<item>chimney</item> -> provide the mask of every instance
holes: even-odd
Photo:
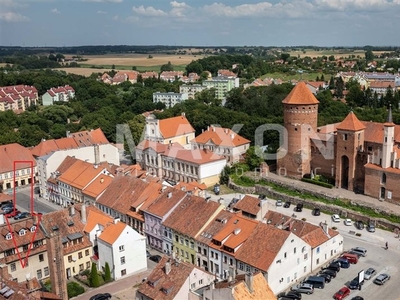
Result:
[[[100,161],[100,152],[99,145],[95,144],[97,145],[94,145],[94,151],[95,165],[99,165]]]
[[[87,220],[86,217],[87,219],[86,212],[86,205],[84,204],[82,204],[81,209],[81,222],[84,224],[86,224]]]
[[[104,178],[101,178],[100,181],[100,183],[103,183],[104,182]]]
[[[170,272],[171,270],[171,265],[170,261],[167,261],[165,264],[165,273],[167,276]]]
[[[167,197],[170,198],[172,197],[172,192],[168,192]]]
[[[119,217],[115,217],[113,223],[115,224],[119,222],[120,220],[120,218]]]
[[[183,113],[181,114],[184,119],[185,117],[185,112],[181,112]]]
[[[70,137],[70,131],[66,131],[66,136],[67,138]]]
[[[70,216],[74,216],[75,214],[75,209],[73,205],[72,204],[69,208],[69,214]]]
[[[233,266],[229,266],[229,271],[228,280],[229,282],[235,279],[236,275],[235,268]]]
[[[245,274],[245,282],[251,294],[253,291],[253,274],[249,272]]]
[[[0,214],[0,226],[5,224],[4,215],[2,214]]]
[[[234,133],[231,134],[231,138],[233,141],[234,137]]]
[[[215,128],[216,127],[212,126],[212,131],[215,132]]]
[[[207,126],[207,130],[208,132],[210,128],[208,127],[210,126]]]

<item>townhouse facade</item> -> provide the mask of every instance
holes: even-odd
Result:
[[[8,86],[0,87],[0,111],[6,111],[11,110],[18,113],[25,111],[29,107],[33,105],[37,105],[39,97],[37,89],[33,86],[23,85],[15,85],[13,86]]]
[[[48,90],[47,91],[46,93],[42,95],[42,104],[45,106],[52,105],[56,102],[67,102],[74,98],[75,96],[75,91],[71,86],[67,85],[64,86],[54,87]]]
[[[184,93],[188,95],[188,99],[195,99],[196,92],[197,93],[199,93],[205,90],[211,88],[200,84],[191,84],[193,85],[188,84],[184,84],[179,86],[179,92],[183,94]]]
[[[185,101],[189,99],[188,94],[186,93],[178,93],[170,92],[164,93],[160,92],[156,92],[154,93],[153,94],[153,103],[159,103],[159,102],[163,103],[166,107],[166,108],[170,108]]]
[[[26,148],[16,143],[12,143],[14,144],[0,145],[0,192],[12,189],[15,187],[24,186],[34,183],[36,179],[35,175],[37,169],[36,162],[30,151]],[[14,163],[15,165],[15,171],[14,168]]]
[[[159,76],[160,80],[169,81],[167,82],[172,82],[176,80],[181,80],[179,79],[183,77],[184,72],[180,71],[162,71]]]

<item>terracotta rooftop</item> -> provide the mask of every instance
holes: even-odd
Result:
[[[94,206],[89,206],[86,208],[87,214],[87,220],[85,225],[83,229],[84,232],[88,233],[92,231],[98,224],[103,226],[104,227],[108,224],[114,221],[114,219],[100,210]]]
[[[0,290],[6,287],[15,292],[10,295],[6,297],[7,296],[3,295],[7,293],[0,294],[0,299],[15,300],[62,300],[60,297],[53,293],[47,292],[41,292],[42,287],[40,283],[36,277],[32,278],[29,280],[22,282],[16,282],[2,277],[0,280]]]
[[[235,132],[230,129],[218,127],[211,126],[205,131],[199,135],[193,140],[190,142],[200,144],[212,143],[218,146],[231,147],[236,147],[250,143],[250,141],[242,137]]]
[[[13,197],[10,195],[0,192],[0,203],[6,202],[13,201]]]
[[[247,195],[245,195],[242,199],[237,202],[233,207],[234,210],[238,210],[249,213],[253,215],[257,215],[261,208],[260,203],[260,199]]]
[[[307,86],[305,82],[301,81],[296,85],[288,95],[288,96],[281,102],[285,104],[302,105],[307,105],[318,104],[319,102],[311,92]]]
[[[167,151],[167,150],[171,148],[176,149],[184,149],[183,146],[178,143],[167,144],[163,144],[161,143],[148,140],[143,140],[138,144],[137,149],[144,150],[149,148],[153,149],[156,153],[163,153]]]
[[[336,129],[338,130],[353,131],[358,131],[362,130],[366,128],[363,123],[359,120],[355,114],[351,111],[342,122],[338,125]]]
[[[111,223],[106,226],[102,232],[98,237],[98,238],[112,246],[114,243],[122,233],[128,225],[122,222],[119,221],[115,223]]]
[[[164,256],[144,282],[140,285],[138,289],[138,293],[145,295],[148,299],[161,300],[173,300],[181,289],[187,280],[187,279],[195,267],[193,265],[183,262],[175,263],[171,263],[171,269],[168,275],[165,271],[165,266],[169,258]],[[168,293],[167,293],[162,290],[168,290]]]
[[[148,184],[142,192],[131,205],[131,207],[135,209],[135,211],[144,210],[148,207],[158,198],[160,194],[160,190],[162,189],[162,184],[158,182],[149,182]]]
[[[191,125],[185,116],[178,116],[176,117],[175,117],[159,120],[159,128],[162,135],[164,139],[171,138],[177,136],[179,136],[195,132],[194,128]]]
[[[213,237],[225,227],[227,223],[231,218],[235,216],[235,214],[230,212],[226,210],[221,210],[218,214],[201,233],[201,234],[197,236],[196,240],[201,243],[208,245],[210,244]]]
[[[221,160],[226,160],[225,158],[211,151],[205,149],[189,150],[184,149],[180,148],[172,147],[166,150],[162,155],[170,158],[174,158],[178,160],[189,162],[193,164],[199,165],[208,163]]]
[[[95,199],[102,194],[112,181],[114,177],[103,175],[105,176],[101,175],[96,178],[83,189],[82,194],[86,195]]]
[[[195,196],[191,196],[189,195],[180,203],[163,223],[164,226],[172,229],[182,234],[195,238],[201,233],[200,231],[211,222],[216,215],[222,210],[223,206],[216,202],[212,201],[206,201],[205,199]]]
[[[276,228],[273,226],[259,222],[246,242],[241,246],[236,254],[236,259],[265,272],[267,271],[290,234],[290,232]]]
[[[163,191],[158,191],[159,195],[155,201],[148,207],[144,210],[148,213],[163,218],[165,214],[166,214],[176,205],[183,199],[187,196],[186,192],[170,187],[163,189]]]
[[[21,145],[16,143],[11,143],[13,144],[0,145],[0,174],[5,173],[12,172],[14,167],[14,161],[32,161],[34,167],[36,166],[36,162],[30,151],[26,148]],[[17,163],[16,166],[17,170],[24,169],[31,166],[27,163]]]

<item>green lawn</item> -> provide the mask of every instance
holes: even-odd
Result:
[[[135,66],[137,70],[141,72],[150,71],[160,72],[161,66],[162,65],[159,65],[155,66]],[[92,68],[107,69],[111,69],[113,65],[101,65],[85,64],[81,64],[79,65],[83,68]],[[132,66],[120,65],[115,65],[115,70],[132,70]],[[173,65],[173,69],[176,71],[185,71],[186,65]]]
[[[293,79],[298,80],[302,80],[315,81],[317,77],[321,77],[322,73],[312,72],[304,72],[301,74],[298,73],[294,75],[282,73],[268,73],[261,76],[261,79],[270,78],[278,79],[279,78],[283,80],[284,81],[288,81]],[[323,74],[325,79],[325,81],[329,81],[332,75],[328,74]]]

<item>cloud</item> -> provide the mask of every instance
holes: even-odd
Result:
[[[144,16],[157,17],[161,16],[165,16],[168,14],[162,10],[158,9],[153,8],[155,7],[150,6],[145,8],[142,4],[141,6],[137,7],[133,7],[132,10],[137,14]]]
[[[120,3],[124,1],[122,0],[82,0],[82,2],[89,2],[104,3]]]
[[[56,8],[55,8],[50,11],[54,14],[60,14],[61,12]]]
[[[98,9],[97,14],[107,14],[107,12],[99,10]]]
[[[26,22],[30,20],[29,18],[25,16],[18,13],[12,12],[7,12],[3,13],[0,13],[0,20],[7,22]]]

